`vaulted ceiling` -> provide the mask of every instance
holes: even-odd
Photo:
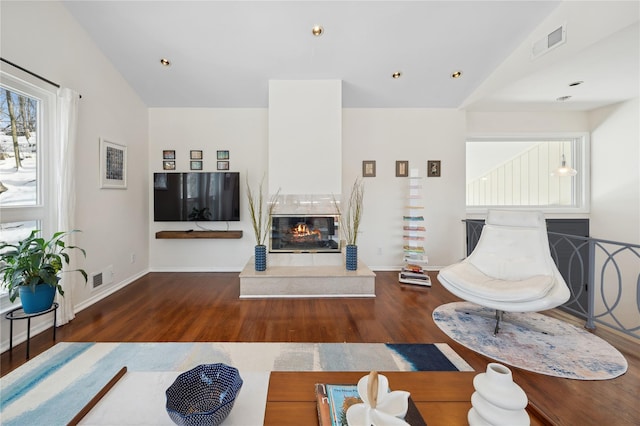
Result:
[[[586,110],[636,97],[639,89],[638,1],[476,1],[64,1],[65,6],[149,107],[267,107],[269,79],[338,79],[343,81],[343,106],[382,108],[464,108],[472,110],[518,110],[561,109]],[[532,57],[531,45],[563,24],[566,31],[566,42],[538,57]],[[321,37],[311,34],[315,24],[324,27]],[[161,57],[170,60],[171,66],[161,66]],[[462,71],[460,79],[450,77],[456,71]],[[562,103],[555,99],[563,96],[572,96]],[[578,86],[568,86],[575,81],[585,82]],[[400,79],[391,77],[400,71]]]

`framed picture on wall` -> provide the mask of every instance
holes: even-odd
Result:
[[[175,170],[176,168],[176,166],[175,161],[170,161],[166,160],[168,161],[163,161],[163,170]]]
[[[362,164],[362,173],[363,177],[375,177],[376,175],[376,162],[374,161],[363,161]]]
[[[126,189],[127,185],[127,147],[101,138],[100,141],[100,188],[121,189]]]
[[[175,150],[163,150],[163,159],[166,160],[175,160],[176,156],[175,155]]]
[[[229,158],[229,151],[227,150],[218,150],[217,153],[217,160],[228,160]]]
[[[202,160],[203,158],[203,151],[201,150],[191,150],[190,153],[190,159],[193,160]]]
[[[396,177],[408,177],[408,161],[396,161]]]
[[[203,168],[203,161],[199,160],[191,160],[190,163],[190,169],[193,170],[202,170]]]
[[[441,161],[439,160],[429,160],[427,163],[427,176],[430,177],[440,177],[441,175]]]
[[[229,170],[229,161],[217,161],[217,170]]]

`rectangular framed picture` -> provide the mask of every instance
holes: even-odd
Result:
[[[363,177],[375,177],[376,175],[376,161],[363,161],[362,164],[362,173]]]
[[[202,160],[203,158],[203,151],[201,150],[191,150],[190,153],[190,159],[193,160]]]
[[[229,151],[227,150],[218,150],[217,153],[217,160],[228,160],[229,158]]]
[[[163,150],[163,159],[166,160],[175,160],[176,156],[175,155],[175,150]]]
[[[168,160],[164,161],[163,162],[163,170],[175,170],[176,168],[176,166],[175,161],[171,161]]]
[[[217,161],[217,170],[229,170],[229,161]]]
[[[126,189],[127,185],[127,147],[101,138],[100,141],[100,188],[122,189]]]
[[[199,160],[191,160],[190,163],[190,169],[193,170],[202,170],[203,166],[203,161]]]
[[[407,177],[408,175],[408,161],[396,161],[396,177]]]
[[[427,163],[427,176],[430,177],[440,177],[441,175],[441,161],[439,160],[429,160]]]

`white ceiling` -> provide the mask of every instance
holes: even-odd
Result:
[[[267,107],[269,79],[339,79],[343,81],[343,106],[386,108],[416,107],[485,110],[591,109],[638,96],[640,54],[638,28],[639,1],[391,1],[64,1],[66,7],[149,107]],[[534,60],[530,58],[531,43],[564,23],[567,29],[567,43]],[[320,37],[311,36],[311,28],[319,23],[326,32]],[[464,77],[452,80],[450,73],[462,69]],[[568,102],[556,102],[557,96],[573,95]],[[171,67],[161,67],[160,58],[171,59]],[[579,79],[586,83],[570,89],[568,84]],[[390,77],[396,70],[403,74],[399,80]]]

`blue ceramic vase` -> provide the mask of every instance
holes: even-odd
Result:
[[[265,271],[267,266],[267,262],[266,245],[255,245],[255,271]]]
[[[357,265],[358,261],[357,256],[357,245],[347,245],[346,248],[346,269],[352,271],[358,270],[357,269]]]

